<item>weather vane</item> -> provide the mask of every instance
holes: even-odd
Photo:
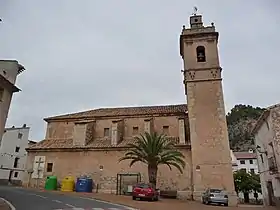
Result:
[[[193,15],[196,15],[198,10],[198,9],[195,5],[193,9],[194,9]]]

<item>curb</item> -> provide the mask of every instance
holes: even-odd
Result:
[[[5,199],[0,197],[0,199],[4,202],[9,206],[10,210],[16,210],[16,209],[10,202]]]

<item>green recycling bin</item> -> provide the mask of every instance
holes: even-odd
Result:
[[[45,183],[45,190],[57,190],[57,177],[55,176],[48,176]]]

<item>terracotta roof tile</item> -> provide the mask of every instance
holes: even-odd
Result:
[[[74,119],[78,118],[97,117],[108,117],[112,116],[116,117],[121,116],[128,116],[158,114],[165,114],[182,113],[186,113],[187,111],[187,105],[185,104],[180,104],[178,105],[174,105],[152,106],[148,106],[130,107],[108,108],[102,108],[81,112],[75,113],[56,116],[45,118],[46,121],[56,120],[63,119]]]
[[[29,150],[46,149],[63,149],[86,148],[90,149],[115,148],[120,148],[125,147],[130,143],[135,143],[135,139],[131,138],[125,139],[118,144],[119,145],[113,146],[111,144],[111,140],[108,138],[103,138],[99,139],[95,139],[85,146],[74,146],[73,143],[73,139],[47,139],[37,143],[38,144],[33,145],[28,148]],[[169,138],[177,143],[179,142],[179,137],[169,137]]]
[[[238,159],[256,159],[257,157],[256,153],[242,152],[234,152],[234,154],[237,160]]]

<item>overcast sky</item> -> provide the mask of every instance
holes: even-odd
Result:
[[[25,123],[32,127],[30,139],[41,140],[45,137],[45,126],[44,117],[100,107],[170,104],[185,103],[185,98],[181,72],[182,66],[178,42],[182,26],[187,25],[194,6],[197,6],[204,19],[204,24],[209,25],[213,20],[220,35],[219,48],[221,64],[223,68],[223,79],[226,106],[228,110],[237,103],[250,104],[256,106],[266,106],[280,102],[280,90],[278,86],[280,74],[278,50],[280,46],[279,36],[280,30],[279,12],[280,4],[275,0],[236,0],[232,1],[208,0],[81,0],[51,0],[47,1],[33,0],[0,0],[0,17],[4,20],[0,25],[0,59],[16,59],[28,69],[18,77],[17,85],[23,91],[14,95],[9,115],[8,125],[20,126]]]

